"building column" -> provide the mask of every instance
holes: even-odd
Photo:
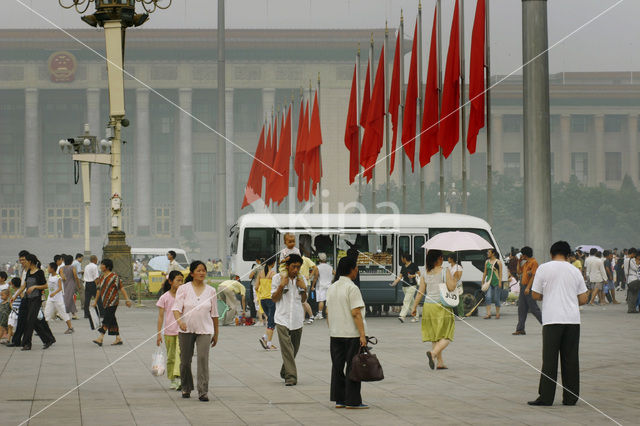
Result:
[[[638,169],[638,164],[639,160],[638,155],[637,139],[638,131],[638,115],[630,114],[628,118],[628,144],[629,148],[628,159],[627,173],[637,187],[639,182]]]
[[[192,123],[191,118],[187,113],[191,114],[192,108],[192,88],[181,88],[179,91],[179,105],[181,109],[179,113],[179,134],[178,163],[179,173],[177,183],[178,204],[176,207],[180,235],[186,235],[192,233],[194,226],[193,193],[194,189],[193,180],[192,128]]]
[[[40,220],[43,209],[42,200],[43,195],[42,164],[42,152],[40,140],[38,90],[34,88],[27,88],[25,91],[25,132],[24,165],[25,174],[24,183],[24,211],[25,237],[38,237],[40,229]]]
[[[275,106],[275,94],[276,88],[263,88],[262,91],[262,100],[263,114],[263,118],[270,119],[272,112]]]
[[[226,217],[228,230],[235,223],[237,207],[236,193],[235,188],[235,165],[234,158],[235,148],[232,143],[225,141],[226,181]],[[227,139],[235,142],[234,131],[234,88],[226,88],[225,99],[225,130]]]
[[[492,168],[493,172],[501,175],[504,174],[504,163],[503,140],[503,133],[502,114],[492,114],[491,140],[492,156]]]
[[[590,186],[597,186],[601,183],[605,183],[605,164],[604,141],[604,115],[595,115],[594,120],[595,146],[589,156],[589,162],[588,160],[589,167],[588,174],[589,172],[588,181]]]
[[[90,218],[90,234],[93,236],[98,236],[102,234],[105,217],[104,210],[103,178],[107,170],[107,166],[95,164],[91,164],[91,195]],[[101,139],[101,132],[102,128],[100,118],[100,89],[96,88],[88,88],[86,91],[87,113],[87,122],[89,125],[91,134],[96,135],[99,142]]]
[[[137,234],[140,236],[150,236],[152,227],[152,189],[150,125],[149,98],[149,90],[146,88],[138,88],[136,91],[136,125],[135,146],[136,182],[135,216]]]
[[[562,115],[560,120],[561,134],[561,139],[560,158],[555,160],[555,166],[554,164],[555,172],[556,182],[569,182],[571,175],[571,140],[570,136],[571,124],[571,115]]]

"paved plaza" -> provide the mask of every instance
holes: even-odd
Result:
[[[33,425],[117,425],[252,424],[267,425],[310,424],[320,425],[339,424],[386,425],[423,424],[605,424],[613,422],[583,401],[574,407],[562,407],[560,391],[553,407],[528,407],[525,402],[536,397],[539,374],[524,362],[539,368],[541,361],[541,326],[530,315],[526,336],[511,336],[517,320],[516,307],[504,307],[502,319],[483,320],[480,316],[456,322],[455,340],[445,352],[445,361],[450,370],[428,371],[425,353],[427,345],[420,342],[420,324],[401,324],[394,317],[368,318],[369,332],[380,340],[375,350],[384,369],[385,381],[362,385],[363,400],[372,406],[369,410],[335,409],[329,399],[330,364],[328,331],[324,320],[305,327],[298,362],[299,379],[296,387],[285,387],[279,377],[280,353],[261,350],[257,339],[263,332],[262,327],[222,327],[218,346],[211,353],[210,403],[181,399],[180,392],[169,390],[166,377],[156,378],[150,374],[151,355],[155,348],[156,311],[149,300],[146,307],[117,310],[125,346],[111,347],[112,338],[108,336],[102,349],[90,342],[94,335],[86,320],[75,320],[76,334],[64,336],[64,323],[57,321],[51,325],[58,342],[44,352],[36,337],[33,351],[0,347],[0,424],[10,425],[28,421]],[[581,363],[581,397],[621,424],[637,424],[639,413],[640,370],[634,365],[640,348],[640,315],[628,315],[622,304],[614,307],[585,307],[582,312]],[[478,329],[523,360],[518,359],[473,328]],[[44,411],[40,411],[66,393],[70,392]]]

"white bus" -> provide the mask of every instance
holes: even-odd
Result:
[[[358,259],[362,294],[366,304],[378,308],[382,305],[401,305],[403,300],[401,285],[390,288],[389,284],[400,271],[400,253],[408,253],[424,273],[425,255],[422,245],[431,237],[443,232],[461,230],[476,233],[492,244],[502,259],[498,245],[487,222],[479,218],[456,214],[435,213],[421,215],[405,214],[248,214],[240,217],[231,230],[231,262],[232,274],[237,274],[245,285],[249,285],[249,273],[256,260],[272,257],[283,248],[283,234],[287,232],[294,233],[301,252],[316,262],[319,253],[324,252],[333,268],[350,247],[355,247],[360,253]],[[475,306],[480,296],[481,282],[486,255],[484,251],[459,252],[459,258],[464,269],[462,277],[465,309]]]

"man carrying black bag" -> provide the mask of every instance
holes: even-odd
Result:
[[[329,287],[326,297],[327,319],[330,332],[330,350],[332,361],[330,400],[335,402],[335,408],[360,409],[370,408],[362,403],[361,392],[361,382],[351,380],[349,376],[353,357],[358,353],[361,347],[366,347],[367,341],[366,334],[365,307],[360,290],[353,281],[358,275],[357,260],[352,257],[345,257],[340,260],[337,268],[336,279]]]

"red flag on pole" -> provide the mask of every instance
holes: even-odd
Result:
[[[470,75],[469,88],[470,108],[469,123],[467,139],[467,148],[471,154],[475,153],[476,149],[477,136],[480,129],[484,127],[485,123],[485,47],[486,40],[485,35],[485,0],[478,0],[475,15],[471,42],[470,65]]]
[[[265,132],[265,125],[263,124],[251,169],[246,187],[242,205],[241,208],[242,209],[251,204],[261,197],[262,189],[262,180],[264,167],[262,163],[264,154],[265,144],[264,134]]]
[[[274,160],[276,152],[276,146],[273,142],[277,133],[276,124],[278,119],[274,119],[272,127],[269,128],[268,135],[265,143],[266,145],[265,155],[264,164],[265,162],[264,176],[266,180],[265,183],[265,190],[264,199],[266,206],[269,206],[271,201],[271,189],[268,184],[271,174]]]
[[[312,191],[315,197],[322,175],[322,171],[321,154],[320,150],[322,143],[321,123],[320,122],[318,98],[318,92],[316,92],[311,116],[307,155],[308,160],[304,167],[309,167],[309,174],[308,176],[312,183]]]
[[[402,36],[398,30],[394,57],[393,68],[389,99],[389,112],[391,116],[392,128],[393,129],[392,144],[389,174],[392,174],[394,169],[398,124],[398,114],[399,110],[401,89],[400,84],[400,62],[402,54],[400,50],[400,37]]]
[[[430,162],[432,156],[437,153],[439,149],[438,142],[438,122],[439,118],[438,114],[439,106],[438,79],[437,46],[437,8],[434,13],[433,30],[432,28],[427,78],[425,86],[424,105],[424,112],[421,127],[420,166],[423,167]]]
[[[418,54],[417,43],[418,39],[417,30],[417,20],[416,22],[413,40],[411,61],[405,101],[405,106],[403,119],[402,142],[405,152],[410,159],[412,172],[414,169],[417,110],[418,86]]]
[[[352,184],[359,171],[358,156],[359,158],[359,131],[357,115],[357,74],[355,66],[354,68],[351,91],[350,94],[344,140],[346,146],[350,153],[349,158],[349,183]]]
[[[367,179],[367,183],[371,180],[376,161],[383,144],[384,123],[385,111],[385,96],[384,89],[385,81],[384,46],[381,51],[380,57],[376,73],[375,81],[367,116],[367,127],[366,125],[361,150],[360,163],[365,169],[363,174]]]
[[[294,166],[298,179],[297,198],[300,203],[304,200],[305,182],[305,174],[306,138],[308,134],[308,122],[309,106],[307,101],[306,109],[304,106],[304,101],[301,101],[301,106],[298,131],[298,139],[296,149],[296,154],[294,162]]]
[[[447,158],[451,153],[459,140],[459,118],[460,96],[460,55],[459,51],[460,47],[459,36],[459,2],[456,0],[451,30],[443,88],[441,117],[440,126],[438,134],[438,142],[443,151],[443,155]]]
[[[279,145],[273,166],[273,170],[270,175],[268,183],[273,201],[279,204],[285,199],[288,193],[289,171],[289,167],[291,152],[291,134],[290,129],[291,109],[289,109],[286,120],[286,122],[283,114]]]
[[[367,121],[367,117],[370,101],[371,94],[370,83],[370,70],[371,60],[369,59],[368,61],[364,88],[362,96],[362,101],[360,121],[360,126],[366,129]]]

